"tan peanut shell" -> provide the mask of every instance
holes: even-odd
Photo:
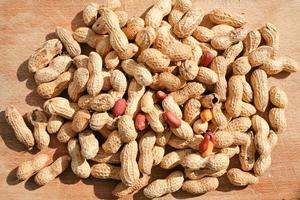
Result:
[[[96,156],[95,157],[90,160],[92,160],[99,163],[103,163],[116,164],[120,164],[120,151],[119,151],[116,153],[109,153],[105,152],[103,148],[101,147],[100,147],[98,152]]]
[[[100,53],[106,52],[107,53],[110,51],[111,47],[109,43],[109,37],[104,35],[104,36],[96,34],[91,28],[87,27],[79,27],[73,32],[73,36],[76,41],[80,43],[85,43],[89,45],[90,47],[94,48],[98,46],[99,45],[102,47],[106,47],[106,48],[100,51],[99,48],[100,47],[96,48],[96,50],[100,55],[104,55]],[[106,45],[103,45],[104,44]]]
[[[126,185],[129,186],[131,186],[139,179],[140,175],[140,174],[137,162],[136,161],[138,150],[138,145],[136,141],[132,141],[124,146],[121,152],[120,158],[121,160],[121,170],[120,174],[122,182]]]
[[[72,58],[81,54],[81,49],[79,43],[75,40],[74,39],[71,33],[67,30],[61,27],[57,27],[56,29],[56,33],[59,38],[63,44],[69,54]]]
[[[123,142],[121,139],[121,137],[118,131],[114,130],[116,131],[112,131],[108,136],[106,140],[102,145],[103,150],[107,153],[111,154],[115,154],[121,147]]]
[[[274,57],[274,49],[272,47],[266,46],[260,46],[251,52],[248,56],[249,63],[250,63],[252,67],[260,66],[261,65],[268,62],[270,59]]]
[[[167,96],[162,102],[162,106],[165,111],[171,111],[176,117],[181,118],[182,118],[182,112],[178,104],[175,102],[173,97],[171,96]]]
[[[89,120],[91,118],[90,114],[88,110],[78,110],[75,114],[73,118],[72,125],[72,127],[73,131],[77,132],[81,132],[82,131],[88,126]]]
[[[237,168],[233,168],[229,170],[228,170],[227,174],[228,180],[229,178],[230,183],[236,186],[244,186],[253,184],[258,183],[259,179],[255,176],[249,173],[250,172],[245,172]]]
[[[239,158],[241,166],[241,169],[245,171],[249,171],[252,170],[253,167],[255,162],[255,156],[256,150],[255,146],[254,135],[252,131],[249,131],[248,133],[250,136],[250,143],[249,145],[245,145],[241,146],[240,151]]]
[[[178,37],[180,38],[184,38],[190,36],[201,22],[203,17],[203,11],[200,9],[192,9],[194,10],[190,10],[187,12],[185,14],[179,22],[174,25],[173,30],[174,34]]]
[[[243,89],[242,80],[240,76],[236,75],[233,76],[232,75],[228,82],[228,95],[226,100],[225,105],[226,110],[231,117],[236,117],[240,115],[242,106],[241,107],[242,103]]]
[[[155,144],[156,138],[155,133],[152,131],[148,131],[150,132],[146,132],[141,138],[139,142],[139,154],[140,152],[138,163],[140,172],[144,174],[150,175],[153,163],[153,155],[152,150]]]
[[[229,166],[229,159],[227,155],[221,153],[209,156],[204,158],[201,155],[194,153],[188,155],[182,160],[181,165],[186,168],[193,170],[198,170],[202,168],[206,168],[211,170],[218,171],[225,169]]]
[[[182,190],[187,192],[190,193],[198,195],[201,194],[211,191],[215,190],[218,188],[219,184],[219,182],[217,178],[213,177],[205,177],[199,180],[188,180],[184,182],[182,186]]]
[[[166,169],[171,169],[175,167],[181,163],[184,158],[188,155],[192,153],[192,149],[186,149],[182,150],[179,150],[171,152],[165,155],[159,165],[161,168]]]
[[[277,143],[278,138],[275,132],[271,131],[270,131],[268,123],[261,117],[257,115],[256,115],[252,117],[252,125],[253,129],[255,132],[255,139],[254,137],[256,150],[258,152],[259,156],[254,165],[254,174],[258,176],[260,176],[265,173],[270,166],[271,164],[271,152]]]
[[[133,117],[140,111],[140,100],[145,92],[145,86],[143,86],[137,83],[138,82],[134,79],[132,79],[130,83],[127,91],[128,97],[125,113],[127,115]]]
[[[225,58],[221,56],[219,56],[214,59],[213,60],[210,67],[211,67],[211,71],[212,69],[217,75],[217,81],[215,85],[214,92],[219,96],[221,101],[225,101],[226,100],[227,82],[225,77],[227,70],[227,62]]]
[[[118,131],[122,139],[122,141],[127,142],[127,143],[135,140],[137,136],[137,134],[132,117],[128,115],[124,115],[120,117],[118,121]]]
[[[215,36],[225,35],[229,33],[233,30],[234,30],[234,27],[231,26],[226,24],[219,24],[214,26],[210,29],[214,32]]]
[[[261,42],[261,35],[259,31],[257,30],[252,30],[254,31],[250,31],[247,35],[243,42],[244,44],[244,56],[247,56],[259,46]]]
[[[37,109],[27,113],[27,118],[28,120],[34,128],[33,133],[33,134],[37,148],[41,150],[47,148],[50,142],[50,137],[46,129],[48,120],[46,114],[42,111]]]
[[[119,65],[120,61],[119,57],[117,53],[118,52],[112,51],[108,53],[105,57],[104,61],[106,69],[114,69]]]
[[[190,0],[178,0],[176,1],[175,1],[172,9],[168,17],[168,20],[169,24],[173,26],[180,21],[180,20],[186,12],[192,9],[192,1]]]
[[[41,47],[34,52],[30,57],[28,61],[28,66],[29,72],[34,72],[47,66],[54,57],[62,52],[62,47],[63,49],[62,43],[57,39],[52,39],[43,43],[42,47]]]
[[[215,134],[215,147],[219,148],[223,148],[228,147],[232,145],[249,145],[251,139],[249,135],[245,133],[243,133],[236,131],[230,131],[232,132],[224,131],[217,131]]]
[[[269,112],[269,119],[270,125],[276,133],[284,133],[287,127],[287,122],[285,114],[285,109],[281,108],[271,108]]]
[[[158,28],[160,25],[164,17],[170,13],[172,8],[172,4],[171,0],[158,0],[153,6],[146,14],[145,19],[145,24],[146,26],[150,26],[154,28]]]
[[[178,128],[172,128],[171,126],[171,131],[178,137],[184,139],[189,139],[193,137],[193,130],[190,125],[186,122],[182,120],[181,121],[181,126]]]
[[[220,130],[230,131],[228,132],[233,131],[246,132],[251,126],[252,125],[251,122],[250,118],[246,117],[239,117],[234,119],[229,122],[228,122],[227,126]]]
[[[47,132],[50,134],[57,133],[63,124],[64,122],[64,118],[57,115],[51,115],[51,116],[48,121],[47,126]]]
[[[198,67],[197,62],[201,56],[197,55],[194,56],[196,57],[192,59],[194,60],[187,60],[183,62],[182,63],[179,67],[179,73],[183,79],[188,80],[194,80],[196,77],[198,73]],[[198,46],[195,46],[196,51],[199,49],[202,49]],[[202,50],[199,50],[201,51],[202,54]]]
[[[71,158],[67,155],[65,155],[60,157],[56,160],[50,165],[44,168],[38,172],[34,179],[35,183],[36,183],[39,185],[44,185],[55,179],[55,178],[66,170],[69,165]]]
[[[215,38],[215,32],[210,29],[206,27],[202,26],[198,26],[194,31],[192,35],[198,40],[201,42],[209,42],[214,36]]]
[[[51,60],[48,66],[48,67],[37,70],[34,77],[37,84],[49,82],[55,80],[59,75],[68,70],[72,62],[72,60],[69,56],[63,55],[62,56],[58,56]]]
[[[218,76],[214,71],[209,68],[205,67],[199,67],[198,73],[196,79],[198,81],[206,85],[211,85],[215,84],[218,80]]]
[[[160,72],[167,71],[167,69],[170,64],[170,59],[165,55],[158,50],[154,48],[149,48],[142,51],[138,58],[138,61],[144,63],[149,67],[151,71],[156,72]]]
[[[91,170],[89,163],[86,160],[81,154],[81,151],[79,141],[75,138],[73,138],[69,140],[67,147],[72,160],[71,161],[71,167],[74,174],[81,178],[87,178],[90,176]]]
[[[242,41],[237,42],[239,43],[233,45],[229,47],[224,51],[223,56],[227,59],[225,60],[229,63],[232,63],[238,56],[243,50],[243,45]]]
[[[230,158],[231,158],[237,154],[241,153],[240,152],[240,150],[239,146],[235,145],[232,146],[224,148],[223,147],[220,151],[220,153],[222,153],[226,155]]]
[[[73,78],[73,75],[75,70],[72,68],[58,76],[57,79],[54,80],[50,82],[39,84],[36,90],[39,96],[40,96],[45,99],[48,99],[53,98],[61,94],[64,90],[68,88],[69,85]]]
[[[277,86],[274,86],[270,88],[269,92],[269,96],[271,103],[275,106],[279,108],[286,108],[288,105],[288,99],[287,95],[281,88]]]
[[[100,93],[101,90],[104,82],[102,74],[102,60],[99,54],[95,52],[91,52],[89,55],[89,58],[87,68],[89,72],[89,79],[87,83],[87,91],[89,95],[94,96],[95,96]]]
[[[157,105],[154,105],[153,109],[148,113],[146,114],[146,118],[149,123],[150,126],[154,132],[159,133],[163,132],[165,129],[165,122],[162,116],[163,112],[161,108]]]
[[[92,130],[97,131],[101,129],[106,125],[111,127],[115,125],[114,123],[114,119],[106,112],[100,113],[94,112],[91,117],[89,121],[89,125]]]
[[[165,130],[166,131],[160,133],[156,133],[156,144],[163,147],[164,146],[167,144],[172,134],[172,132],[169,129]]]
[[[99,143],[94,134],[91,130],[86,130],[80,133],[79,134],[79,141],[81,149],[81,155],[86,159],[90,159],[94,158],[97,154],[99,150]]]
[[[120,175],[121,167],[120,167],[105,163],[98,163],[100,164],[96,164],[91,167],[91,175],[96,178],[101,179],[109,179],[120,180]]]
[[[180,105],[184,104],[187,101],[191,98],[199,97],[205,90],[205,88],[201,83],[193,82],[189,82],[180,90],[173,92],[170,95],[174,97],[175,102],[179,104]]]
[[[33,175],[38,172],[47,165],[47,163],[49,160],[49,156],[45,154],[38,154],[40,155],[36,155],[33,159],[26,161],[22,162],[18,167],[16,172],[16,176],[19,181],[23,181],[29,178]]]
[[[241,107],[241,111],[240,116],[245,117],[249,117],[255,114],[256,113],[256,109],[255,106],[251,105],[253,104],[242,102],[241,105],[242,109]]]
[[[268,23],[265,26],[261,27],[259,31],[260,31],[262,37],[266,43],[266,45],[273,47],[275,56],[278,52],[279,48],[279,32],[277,28],[274,24]]]
[[[104,112],[114,107],[115,101],[112,95],[103,93],[96,96],[89,102],[92,110],[99,112]]]
[[[140,31],[136,34],[135,43],[139,46],[141,50],[149,48],[154,42],[156,38],[156,32],[154,28],[150,27],[146,27]]]
[[[72,122],[69,121],[69,122],[64,123],[61,127],[57,135],[57,138],[59,142],[66,143],[72,138],[76,136],[79,133],[74,131],[73,132],[72,126]]]
[[[159,165],[163,158],[165,153],[165,148],[161,146],[155,145],[152,150],[153,158],[153,166]]]
[[[164,90],[164,89],[171,92],[175,91],[181,88],[185,85],[186,81],[181,78],[176,76],[169,72],[163,72],[158,75],[159,74],[155,74],[153,77],[153,81],[151,85],[150,86],[152,89],[159,90],[159,89]]]
[[[234,44],[239,42],[243,40],[246,36],[246,30],[243,28],[233,29],[229,34],[214,37],[211,41],[211,45],[214,49],[219,50],[225,50]],[[241,48],[242,44],[240,43],[237,49],[241,51]]]
[[[254,104],[257,110],[264,112],[267,106],[269,101],[268,84],[267,75],[264,71],[260,69],[256,69],[252,74],[250,80],[253,91],[253,94]]]
[[[126,186],[125,184],[121,183],[120,183],[116,186],[112,192],[113,195],[120,198],[125,197],[129,195],[135,194],[137,192],[143,188],[147,185],[148,185],[149,179],[150,181],[150,176],[143,174],[142,178],[138,179],[132,186]]]
[[[73,80],[69,85],[68,90],[68,94],[71,100],[75,102],[78,101],[79,98],[81,93],[86,90],[86,86],[89,79],[89,73],[88,69],[84,68],[79,68],[75,71],[74,75]]]
[[[158,179],[151,183],[143,190],[144,194],[146,197],[151,199],[159,197],[164,195],[170,193],[177,191],[181,188],[184,181],[184,174],[180,171],[175,171],[170,174],[164,179]]]
[[[77,108],[67,99],[62,97],[56,97],[46,101],[43,106],[44,110],[45,111],[49,114],[55,114],[63,117],[67,119],[72,119],[75,113]]]
[[[199,100],[193,98],[189,100],[188,100],[186,104],[184,105],[183,112],[183,120],[190,124],[191,125],[196,121],[200,114],[200,112],[201,104]]]
[[[79,55],[75,57],[74,56],[73,61],[77,68],[84,67],[82,68],[87,68],[88,61],[89,57],[85,55]]]
[[[88,3],[84,9],[83,10],[82,15],[84,23],[88,26],[91,26],[96,21],[99,7],[99,4],[93,3]]]
[[[127,23],[126,27],[122,28],[122,30],[125,34],[129,40],[131,40],[135,39],[137,33],[141,31],[144,28],[145,24],[143,19],[139,17],[133,17],[129,19]]]
[[[219,9],[215,9],[209,13],[209,18],[213,23],[218,24],[226,24],[232,26],[236,28],[243,26],[246,22],[244,17],[242,15],[230,12],[229,10],[222,8],[217,8]]]
[[[12,105],[8,105],[6,108],[5,112],[5,116],[7,123],[11,126],[18,141],[19,141],[23,144],[28,148],[31,149],[34,145],[35,141],[34,140],[33,134],[31,131],[27,126],[22,116],[16,108],[16,107]]]
[[[228,121],[225,115],[222,110],[222,105],[223,104],[219,103],[215,105],[214,106],[212,109],[213,121],[217,124],[220,129],[225,128],[223,127],[227,127]]]

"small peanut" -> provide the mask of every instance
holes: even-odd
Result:
[[[57,27],[56,29],[56,33],[59,38],[63,44],[69,54],[72,58],[81,54],[81,49],[79,43],[75,40],[74,39],[71,33],[67,30],[61,27]]]
[[[237,168],[233,168],[229,170],[228,170],[227,174],[228,180],[229,178],[230,183],[236,186],[244,186],[258,183],[259,179],[255,176],[249,173],[250,172],[245,172]]]
[[[184,182],[182,186],[182,190],[193,194],[201,194],[209,192],[217,189],[219,185],[219,182],[217,178],[213,177],[205,177],[199,180],[189,180]]]

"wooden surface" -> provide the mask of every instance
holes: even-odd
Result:
[[[8,103],[14,104],[21,110],[22,114],[34,108],[42,105],[43,100],[37,96],[34,90],[35,86],[32,75],[27,72],[27,59],[33,51],[39,47],[43,41],[54,36],[53,32],[56,26],[62,26],[73,30],[82,24],[81,11],[87,1],[30,0],[24,1],[0,0],[0,95],[0,137],[0,199],[99,199],[109,199],[113,198],[110,193],[116,182],[92,179],[80,180],[72,173],[70,169],[54,181],[43,187],[37,187],[31,179],[21,183],[16,183],[14,175],[16,166],[21,162],[32,157],[38,151],[27,152],[23,146],[17,142],[10,127],[5,122],[3,110]],[[300,199],[300,98],[300,73],[290,75],[282,74],[270,79],[270,85],[281,85],[289,97],[289,106],[286,113],[288,121],[288,129],[285,134],[280,135],[278,144],[272,154],[272,165],[268,172],[261,178],[259,184],[243,188],[230,186],[225,176],[221,178],[220,187],[215,191],[196,197],[180,191],[162,198],[165,199],[240,199]],[[281,33],[280,50],[281,55],[288,55],[300,61],[300,44],[299,40],[300,26],[300,2],[296,0],[273,0],[269,1],[235,0],[195,0],[193,5],[203,8],[206,14],[213,8],[223,6],[244,14],[253,28],[258,27],[269,21],[277,25]],[[123,0],[123,8],[133,15],[141,15],[154,1]],[[55,158],[66,152],[65,147],[57,142],[52,135],[50,149],[45,151]],[[165,177],[168,172],[164,170],[154,170],[155,177]],[[133,196],[134,199],[145,199],[141,192]]]

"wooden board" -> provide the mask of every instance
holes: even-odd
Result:
[[[26,1],[0,0],[0,7],[0,92],[0,137],[0,199],[74,199],[112,199],[111,192],[116,182],[98,180],[91,178],[84,180],[77,179],[70,169],[54,181],[43,187],[37,187],[32,179],[18,184],[14,176],[16,166],[22,161],[32,158],[37,151],[27,153],[22,145],[17,142],[10,127],[6,124],[3,110],[8,103],[15,104],[23,114],[32,109],[42,105],[43,100],[39,98],[34,90],[36,86],[33,80],[33,75],[27,71],[27,59],[33,51],[39,47],[43,41],[54,36],[53,32],[56,26],[62,26],[72,30],[82,25],[81,11],[87,2],[78,0],[66,1],[52,0]],[[280,85],[287,93],[289,97],[289,106],[286,112],[288,123],[288,128],[285,134],[280,135],[279,143],[272,154],[272,165],[268,172],[261,178],[259,184],[243,188],[230,186],[225,176],[221,178],[220,187],[215,191],[196,197],[180,191],[162,198],[163,199],[248,199],[300,199],[300,107],[300,89],[300,73],[290,75],[282,74],[270,79],[270,85]],[[257,28],[269,21],[274,23],[279,29],[281,34],[280,48],[280,54],[290,56],[300,61],[300,42],[299,38],[300,28],[299,22],[300,2],[296,0],[259,1],[243,0],[212,0],[206,1],[194,0],[194,6],[203,8],[206,13],[216,7],[227,7],[240,13],[244,13],[251,27]],[[138,16],[144,13],[146,9],[150,7],[154,1],[123,0],[123,8],[132,15]],[[61,145],[55,140],[55,136],[51,136],[50,150],[44,151],[55,158],[66,152],[65,146]],[[154,173],[155,177],[165,177],[168,171],[156,169]],[[134,199],[145,199],[141,192],[133,196]]]

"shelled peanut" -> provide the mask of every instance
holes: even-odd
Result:
[[[230,183],[236,186],[255,184],[271,165],[271,153],[278,140],[277,134],[285,132],[287,125],[285,113],[288,103],[287,96],[283,90],[276,86],[269,88],[268,77],[283,71],[294,72],[299,70],[298,62],[288,57],[278,57],[279,43],[279,32],[275,25],[269,23],[250,32],[245,28],[246,20],[243,15],[220,8],[212,10],[208,15],[208,19],[215,25],[211,28],[200,25],[204,14],[201,9],[193,7],[191,0],[158,0],[145,15],[145,19],[138,17],[128,18],[128,14],[120,9],[121,5],[119,0],[112,0],[103,5],[88,3],[81,14],[86,27],[79,27],[72,33],[65,28],[57,27],[56,32],[58,38],[47,41],[30,57],[28,67],[30,72],[34,73],[38,95],[47,100],[43,106],[43,111],[37,110],[28,113],[27,117],[33,128],[28,127],[21,115],[14,106],[9,105],[5,112],[7,121],[14,130],[16,138],[28,148],[46,149],[51,139],[49,134],[56,134],[59,142],[66,143],[70,157],[66,155],[61,157],[47,167],[48,157],[42,154],[20,165],[17,174],[18,180],[24,180],[37,173],[35,180],[37,184],[44,185],[63,172],[70,162],[73,173],[82,179],[91,176],[101,179],[114,179],[120,182],[112,192],[115,196],[120,197],[133,194],[143,189],[144,195],[150,199],[181,190],[194,194],[200,194],[215,190],[219,187],[219,177],[226,173]],[[154,170],[153,166],[171,170],[178,165],[184,167],[172,172],[167,177],[149,182]],[[235,168],[229,169],[230,159],[237,154],[240,161],[242,170]],[[268,113],[268,122],[255,113],[266,112],[270,102],[273,106]],[[87,44],[93,49],[86,56],[82,52],[82,42]],[[105,141],[98,140],[98,133]],[[170,146],[172,152],[165,153]],[[253,169],[254,175],[249,171]]]

